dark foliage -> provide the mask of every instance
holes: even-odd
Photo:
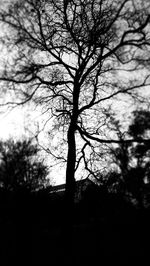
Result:
[[[127,133],[124,135],[123,141],[119,144],[117,148],[111,150],[111,155],[113,155],[113,160],[119,168],[119,173],[115,172],[110,174],[110,178],[107,177],[109,183],[113,182],[112,183],[112,188],[117,187],[118,193],[122,192],[121,193],[126,196],[127,199],[138,206],[138,207],[142,208],[149,205],[148,199],[148,195],[150,191],[148,192],[150,173],[150,116],[150,112],[146,110],[138,110],[133,112],[133,119],[130,125],[129,125]],[[126,135],[133,137],[134,142],[126,142],[125,136]],[[116,180],[111,178],[112,177],[116,176]]]
[[[129,134],[135,138],[140,137],[144,134],[146,130],[150,130],[150,112],[147,110],[137,110],[133,112],[133,121],[131,125],[129,127],[129,131],[128,129]]]
[[[20,194],[24,194],[26,190],[30,191],[35,190],[41,188],[45,186],[47,182],[48,169],[41,159],[38,158],[38,148],[36,145],[32,144],[31,140],[15,141],[11,139],[4,142],[0,141],[0,181],[1,189],[8,191],[15,192],[20,191]]]

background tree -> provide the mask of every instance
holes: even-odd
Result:
[[[118,169],[118,173],[114,174],[114,176],[118,176],[117,181],[118,183],[122,183],[122,189],[127,195],[127,197],[132,196],[130,197],[136,199],[141,208],[143,207],[144,201],[144,187],[149,183],[150,173],[150,112],[147,110],[135,110],[133,114],[132,120],[128,127],[128,130],[124,133],[119,122],[114,119],[112,120],[117,127],[116,128],[117,133],[120,138],[120,143],[117,148],[112,148],[110,152],[110,156],[112,156],[113,162],[117,165]],[[135,141],[133,142],[127,142],[125,141],[128,136],[132,136]],[[117,180],[112,180],[112,184],[115,181]]]
[[[18,0],[10,4],[0,12],[1,27],[5,30],[1,39],[7,52],[6,62],[1,62],[2,68],[0,77],[3,89],[10,93],[11,99],[3,104],[25,104],[31,100],[37,105],[43,105],[43,112],[49,112],[48,122],[53,116],[53,128],[49,137],[53,138],[53,134],[61,133],[60,148],[61,154],[57,154],[56,149],[53,153],[52,145],[47,149],[56,159],[60,159],[66,162],[66,197],[68,202],[72,207],[75,187],[75,174],[84,165],[87,175],[94,175],[97,163],[91,164],[91,156],[96,163],[97,143],[117,143],[121,140],[113,139],[112,134],[106,134],[107,119],[106,112],[115,107],[114,102],[123,102],[125,98],[129,101],[132,97],[141,99],[143,95],[141,89],[149,86],[149,73],[146,69],[150,59],[149,54],[149,35],[150,5],[148,1],[120,0],[121,1],[99,0],[86,1],[82,0],[61,0],[57,1],[51,0],[28,0],[23,2]],[[19,100],[14,102],[13,93]],[[136,93],[140,89],[140,96]],[[68,153],[64,153],[66,147]]]
[[[44,163],[42,159],[38,158],[39,149],[38,149],[37,145],[32,144],[31,140],[15,141],[11,139],[0,143],[0,179],[1,187],[4,191],[11,192],[17,192],[21,190],[27,191],[31,192],[45,187],[48,183],[47,174],[48,176],[48,167]]]

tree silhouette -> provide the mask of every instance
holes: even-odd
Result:
[[[33,191],[42,188],[48,183],[46,178],[48,174],[48,169],[46,165],[44,165],[43,161],[37,157],[38,153],[38,149],[37,146],[32,144],[31,140],[16,141],[9,139],[10,140],[0,142],[0,179],[1,187],[4,191],[13,192],[17,192],[21,190],[24,191]]]
[[[4,104],[25,104],[31,100],[37,105],[42,105],[45,112],[49,112],[49,116],[55,118],[50,138],[57,132],[61,133],[60,155],[51,147],[47,148],[50,154],[66,162],[66,199],[71,208],[74,199],[75,183],[75,173],[84,165],[87,176],[96,174],[90,159],[90,153],[96,155],[97,143],[117,143],[121,141],[106,135],[105,126],[108,122],[105,110],[109,111],[116,99],[123,99],[122,94],[135,99],[139,97],[137,91],[149,85],[149,75],[147,69],[149,59],[149,25],[150,17],[149,10],[150,6],[148,1],[120,0],[122,1],[98,0],[87,1],[81,0],[61,0],[57,1],[51,0],[29,0],[15,2],[0,10],[0,20],[5,34],[0,38],[8,53],[5,63],[3,61],[0,77],[4,89],[13,96],[13,91],[18,100],[5,101]],[[65,157],[64,152],[67,147],[67,153]]]
[[[122,132],[122,138],[126,139],[128,135],[133,137],[135,141],[133,142],[124,142],[126,141],[120,143],[117,148],[111,150],[110,152],[113,156],[114,161],[119,168],[120,173],[118,177],[120,178],[120,182],[124,185],[122,187],[127,193],[131,193],[133,198],[135,198],[140,206],[143,207],[144,191],[145,183],[149,183],[150,169],[150,112],[147,110],[137,110],[133,112],[133,117],[132,121],[129,126],[127,131],[124,135]],[[121,131],[121,125],[120,127],[120,133]]]

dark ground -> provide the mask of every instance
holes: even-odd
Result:
[[[96,216],[87,214],[81,207],[76,209],[75,213],[76,217],[75,221],[68,235],[67,236],[63,226],[64,217],[63,206],[57,202],[57,204],[42,203],[39,201],[33,204],[33,201],[27,203],[21,202],[11,205],[1,205],[0,232],[1,243],[0,252],[0,265],[24,265],[85,265],[134,265],[140,264],[147,265],[145,260],[150,258],[150,219],[149,211],[141,212],[134,210],[123,210],[117,213],[113,210],[101,215]]]

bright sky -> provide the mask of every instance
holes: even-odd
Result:
[[[11,112],[0,115],[0,138],[7,139],[11,137],[14,137],[19,138],[21,134],[22,136],[24,133],[24,123],[25,121],[24,112],[20,110],[14,109],[16,110],[12,110]]]

